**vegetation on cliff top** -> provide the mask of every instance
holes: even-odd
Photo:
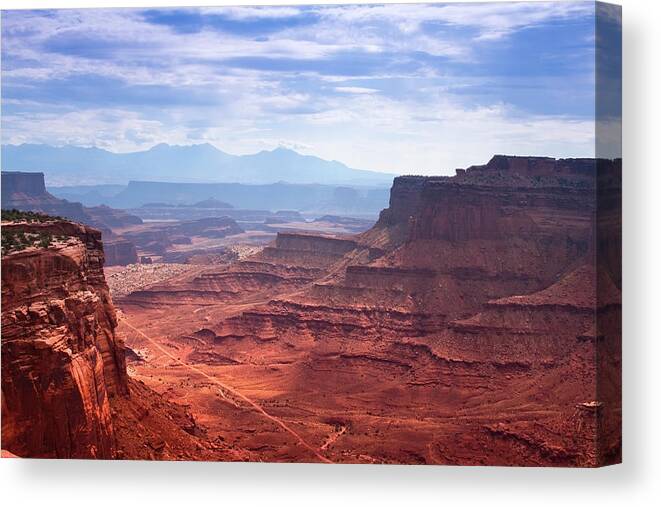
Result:
[[[20,222],[26,222],[30,223],[37,222],[47,222],[57,220],[65,220],[64,218],[57,216],[53,216],[31,211],[22,211],[15,209],[1,209],[1,221]]]
[[[63,235],[54,236],[48,232],[29,232],[12,227],[11,229],[4,228],[1,232],[1,249],[2,255],[24,250],[29,247],[43,248],[47,248],[52,245],[54,240],[66,240],[67,237]],[[22,211],[14,209],[8,210],[2,208],[1,215],[2,222],[14,222],[41,223],[60,220],[66,220],[63,218],[30,211]]]
[[[2,255],[23,250],[29,247],[49,248],[54,240],[52,234],[43,232],[37,233],[30,233],[23,231],[9,230],[2,230],[1,235],[1,245]]]

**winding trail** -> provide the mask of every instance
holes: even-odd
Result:
[[[318,450],[308,443],[293,429],[280,419],[266,412],[260,405],[243,394],[200,369],[181,360],[173,355],[155,340],[128,322],[127,317],[121,317],[121,321],[128,327],[150,342],[164,354],[182,366],[204,377],[224,390],[249,404],[252,408],[263,416],[276,424],[295,437],[300,444],[314,454],[322,462],[331,464],[334,462],[322,455]]]
[[[320,448],[320,450],[325,450],[331,445],[337,441],[342,435],[346,433],[347,429],[347,426],[343,425],[340,429],[337,430],[329,436],[325,442]]]

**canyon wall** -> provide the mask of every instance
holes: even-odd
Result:
[[[34,245],[7,251],[3,254],[2,271],[2,447],[19,456],[54,458],[110,458],[114,456],[115,444],[110,413],[109,396],[126,394],[128,389],[123,346],[113,333],[117,324],[115,312],[103,274],[104,256],[100,232],[82,225],[58,220],[35,223],[5,222],[2,226],[4,244],[6,235],[23,234],[36,239]],[[50,237],[51,244],[46,248],[36,243],[43,237]]]
[[[405,176],[396,178],[391,192],[390,207],[383,211],[376,226],[362,235],[360,242],[384,248],[386,253],[372,264],[379,265],[431,269],[450,286],[457,284],[468,305],[461,308],[448,301],[459,313],[475,311],[487,300],[517,293],[528,293],[545,288],[589,257],[612,259],[606,269],[618,286],[621,278],[617,266],[620,253],[617,247],[621,241],[621,219],[615,212],[609,221],[606,209],[617,210],[621,193],[621,161],[598,161],[591,159],[554,159],[543,157],[514,157],[496,156],[487,164],[458,171],[455,177],[431,177]]]

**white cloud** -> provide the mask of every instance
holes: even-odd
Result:
[[[321,9],[322,16],[339,19],[345,22],[358,23],[368,23],[376,21],[387,21],[398,27],[404,33],[416,32],[422,23],[434,21],[452,25],[476,28],[480,33],[479,38],[494,38],[506,35],[515,30],[536,25],[552,19],[562,19],[588,15],[594,12],[594,4],[587,2],[498,2],[494,3],[400,4],[388,5],[359,5],[337,6]]]
[[[378,89],[371,88],[351,86],[342,86],[338,87],[335,87],[335,90],[342,93],[357,94],[367,94],[378,93]]]
[[[53,113],[19,114],[3,115],[3,142],[11,144],[29,143],[41,143],[59,146],[69,144],[88,147],[93,146],[122,152],[139,150],[161,142],[173,144],[190,144],[185,128],[176,128],[156,120],[144,118],[134,111],[111,109],[90,109],[83,111],[74,111],[65,113],[51,112]]]
[[[268,19],[278,19],[294,17],[300,14],[301,10],[293,6],[230,6],[226,7],[203,7],[199,8],[199,13],[204,14],[221,15],[230,19],[235,20]]]
[[[503,104],[485,107],[468,108],[438,95],[426,103],[403,103],[373,94],[357,94],[328,104],[326,110],[287,121],[272,135],[279,136],[284,131],[301,142],[314,147],[314,153],[328,159],[338,159],[354,167],[403,173],[436,174],[451,174],[455,168],[485,162],[496,153],[563,157],[594,156],[594,124],[591,120],[560,116],[526,115]]]

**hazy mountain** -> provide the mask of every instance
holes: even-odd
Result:
[[[391,185],[394,175],[350,168],[340,162],[323,160],[317,157],[303,155],[291,150],[279,148],[250,155],[237,156],[226,153],[209,144],[182,146],[159,144],[146,151],[127,153],[115,153],[97,148],[86,148],[71,146],[56,147],[36,144],[2,145],[2,170],[44,172],[49,186],[92,184],[127,184],[129,180],[141,180],[183,182],[230,182],[266,184],[281,181],[299,183]]]

